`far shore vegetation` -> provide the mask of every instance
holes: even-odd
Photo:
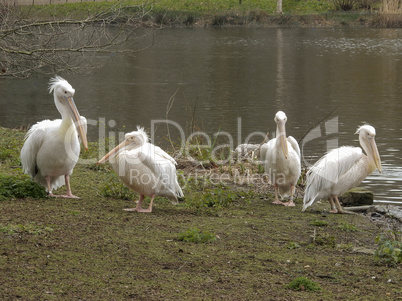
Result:
[[[276,0],[263,1],[257,0],[190,0],[186,1],[176,0],[146,1],[142,0],[110,1],[48,0],[2,0],[0,4],[0,77],[26,78],[34,74],[56,74],[64,71],[79,72],[100,67],[101,63],[93,61],[94,54],[112,52],[134,53],[145,50],[122,46],[129,41],[134,42],[153,34],[158,30],[170,27],[200,28],[245,27],[297,28],[302,27],[349,28],[400,28],[402,24],[402,0],[279,0],[282,5],[278,6]]]
[[[26,4],[18,6],[27,12],[27,16],[47,18],[81,18],[86,15],[99,13],[117,5],[132,14],[138,14],[142,16],[141,20],[143,26],[189,26],[194,27],[217,26],[285,26],[289,27],[306,26],[359,26],[382,27],[400,27],[402,23],[402,0],[282,0],[282,13],[278,13],[277,6],[277,1],[273,0],[262,1],[258,0],[192,0],[185,1],[177,0],[143,1],[86,1],[68,0],[64,2],[52,0],[10,0],[8,3]],[[43,5],[31,5],[39,3]]]

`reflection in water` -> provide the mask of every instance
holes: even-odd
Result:
[[[402,147],[400,115],[402,111],[402,61],[402,32],[398,29],[327,29],[295,28],[289,29],[232,28],[228,29],[164,29],[157,35],[153,46],[135,57],[116,54],[101,57],[106,66],[89,75],[76,75],[60,74],[68,79],[76,89],[75,100],[81,114],[94,121],[104,118],[108,131],[132,131],[139,124],[151,129],[151,120],[170,119],[183,128],[186,137],[194,130],[204,130],[212,139],[215,132],[225,132],[231,136],[235,145],[244,142],[247,137],[252,136],[250,142],[262,141],[261,135],[252,135],[254,132],[267,133],[275,130],[274,115],[279,109],[285,111],[288,117],[288,133],[299,140],[335,109],[333,117],[337,117],[337,132],[327,130],[325,123],[318,127],[314,139],[304,142],[303,148],[304,162],[313,163],[330,148],[339,145],[359,145],[355,132],[357,127],[364,123],[372,124],[378,133],[376,139],[384,168],[382,174],[374,173],[361,184],[373,190],[378,201],[400,201],[402,174]],[[0,125],[10,127],[31,124],[39,120],[59,118],[47,89],[48,77],[39,76],[26,80],[3,79],[0,88]],[[158,123],[156,127],[155,144],[166,144],[166,124]],[[92,124],[89,128],[90,139],[95,140],[99,134],[98,127]],[[176,142],[180,133],[179,128],[171,127],[171,134]],[[174,105],[167,114],[167,104],[174,94]],[[227,135],[219,137],[227,140]]]

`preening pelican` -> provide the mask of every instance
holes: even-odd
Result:
[[[52,193],[53,189],[57,189],[65,184],[67,189],[66,195],[60,195],[60,197],[77,198],[71,192],[69,179],[78,160],[80,151],[80,137],[85,148],[88,148],[86,132],[87,128],[87,123],[85,117],[80,116],[73,99],[75,91],[69,83],[63,78],[56,76],[50,80],[49,87],[49,93],[53,92],[55,104],[63,119],[49,120],[44,120],[35,124],[30,128],[25,137],[25,141],[20,154],[21,161],[24,172],[28,174],[37,182],[44,186],[51,197],[58,197]]]
[[[269,131],[265,136],[263,141],[259,144],[241,144],[237,146],[234,152],[234,158],[239,159],[237,160],[248,158],[252,159],[255,157],[259,158],[260,157],[260,153],[261,147],[269,141]]]
[[[152,212],[152,207],[155,196],[162,196],[168,198],[174,203],[178,203],[178,197],[183,197],[183,193],[178,183],[176,172],[176,161],[169,155],[159,147],[149,143],[149,138],[143,128],[137,127],[137,131],[125,134],[125,140],[121,143],[102,158],[98,163],[99,164],[109,159],[114,169],[124,184],[140,195],[136,208],[123,209],[127,211],[148,212]],[[142,209],[142,203],[145,196],[151,196],[150,206],[146,209]]]
[[[287,206],[295,206],[293,199],[295,191],[295,187],[300,176],[301,171],[300,149],[296,140],[292,136],[286,137],[285,125],[287,121],[287,115],[282,111],[278,111],[276,114],[274,119],[277,125],[276,134],[276,138],[272,139],[261,147],[260,152],[261,158],[264,164],[265,170],[274,186],[275,190],[275,199],[274,204],[281,204]],[[290,200],[283,204],[278,197],[278,191],[282,198],[283,197],[290,196]]]
[[[322,199],[328,199],[331,205],[331,213],[345,213],[339,202],[338,197],[343,194],[348,190],[359,185],[363,180],[377,168],[381,173],[381,162],[378,150],[375,141],[375,128],[369,125],[363,125],[357,129],[356,134],[359,134],[359,141],[366,154],[364,154],[361,148],[357,147],[345,146],[332,150],[316,162],[308,172],[307,176],[304,200],[303,211],[315,201]]]

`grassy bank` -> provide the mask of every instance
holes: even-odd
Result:
[[[345,12],[335,5],[333,1],[312,0],[306,1],[292,0],[283,2],[283,14],[276,14],[276,1],[247,0],[241,2],[232,0],[204,1],[198,0],[182,1],[176,0],[172,1],[164,0],[162,1],[121,1],[117,2],[111,1],[77,2],[54,4],[48,5],[22,6],[27,16],[31,18],[66,18],[84,18],[90,14],[98,14],[109,10],[113,11],[118,5],[120,14],[122,6],[128,14],[137,14],[141,17],[137,19],[144,26],[193,26],[197,27],[216,26],[284,26],[288,27],[311,26],[350,26],[397,27],[402,25],[402,17],[398,14],[379,14],[380,2],[373,2],[369,10],[361,7],[365,1],[355,1],[355,9]]]
[[[185,199],[175,206],[165,199],[157,197],[152,214],[126,213],[122,208],[133,207],[133,195],[117,181],[109,165],[78,164],[71,178],[73,192],[82,199],[54,199],[43,196],[43,189],[25,191],[26,197],[9,195],[0,199],[0,291],[0,300],[174,300],[294,300],[398,300],[401,296],[402,273],[400,265],[390,265],[373,254],[378,246],[374,239],[380,234],[387,235],[385,230],[372,223],[368,218],[358,215],[332,215],[327,213],[328,204],[316,205],[308,212],[301,213],[301,192],[294,208],[272,205],[273,196],[269,185],[252,185],[229,182],[215,185],[205,175],[217,174],[227,171],[222,167],[199,171],[195,177],[196,168],[181,162],[179,168],[181,183],[184,187]],[[22,174],[18,157],[25,132],[0,128],[0,191],[4,194],[4,177],[15,182],[12,188],[21,191],[32,182]],[[232,164],[232,173],[245,174],[258,171]],[[97,143],[93,142],[84,158],[97,158]]]

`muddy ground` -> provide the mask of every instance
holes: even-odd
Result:
[[[273,197],[270,186],[260,187],[256,185],[227,183],[218,187],[210,182],[192,180],[184,189],[185,197],[177,206],[162,198],[157,198],[152,213],[124,212],[122,208],[133,207],[135,201],[117,197],[103,197],[106,186],[111,183],[112,172],[109,165],[98,167],[94,164],[79,164],[71,177],[73,192],[81,199],[41,198],[11,198],[0,200],[0,300],[249,300],[402,300],[402,279],[401,266],[389,266],[377,260],[373,253],[377,247],[374,239],[388,227],[375,225],[369,218],[359,215],[334,215],[328,213],[329,204],[315,204],[305,212],[301,212],[302,191],[298,193],[297,207],[291,208],[271,204]],[[23,178],[17,157],[24,133],[20,131],[0,129],[0,174]],[[215,241],[198,243],[179,241],[179,234],[194,228],[215,234]],[[231,201],[215,207],[198,207],[194,204],[199,193],[222,198],[229,197]],[[300,275],[319,284],[322,290],[311,292],[302,286],[298,292],[286,286]],[[215,167],[214,173],[224,172],[223,168]],[[195,171],[190,167],[185,172]],[[63,188],[56,193],[63,193]]]

